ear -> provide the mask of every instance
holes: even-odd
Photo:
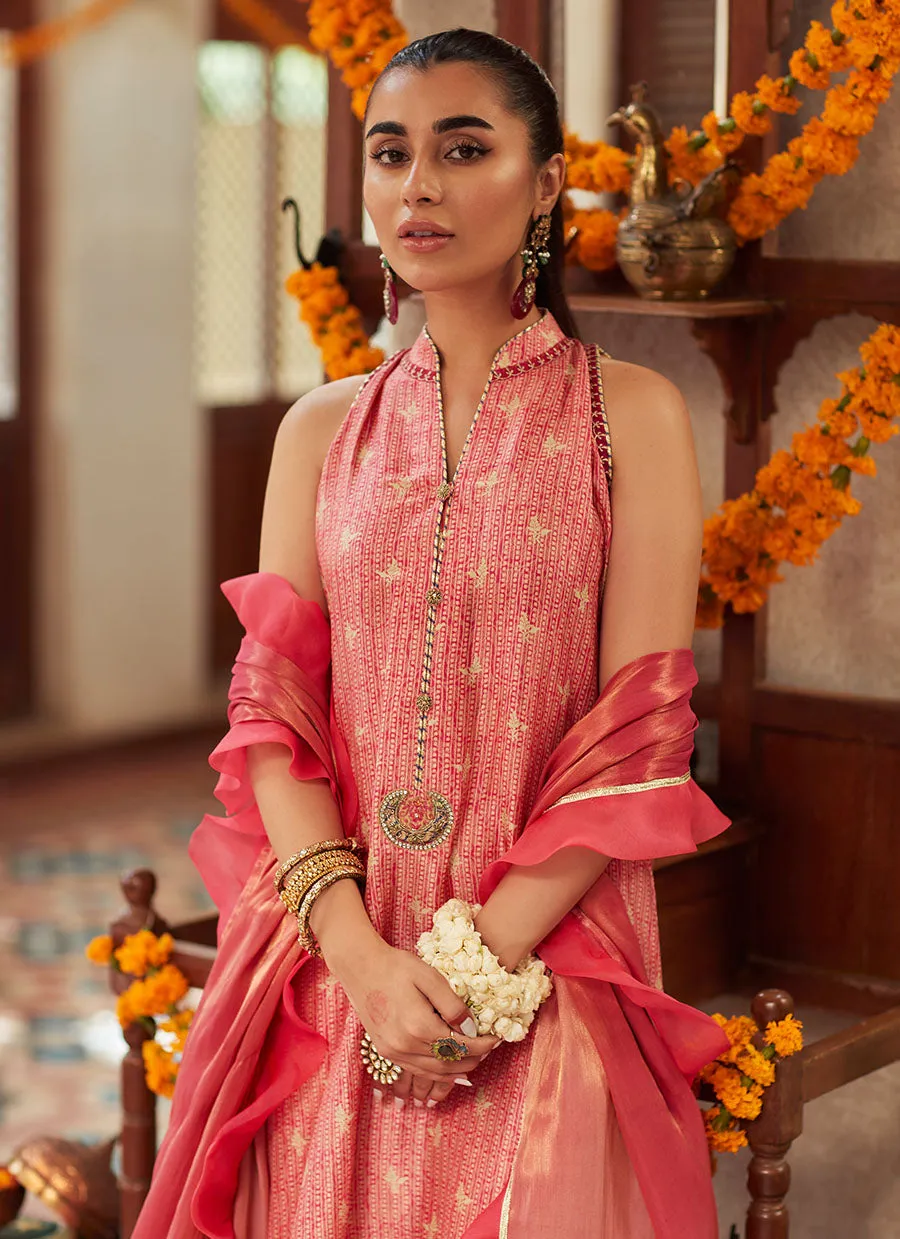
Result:
[[[553,155],[541,169],[538,176],[536,191],[535,206],[539,214],[545,214],[550,212],[554,206],[562,190],[565,180],[566,166],[564,154],[558,153]]]

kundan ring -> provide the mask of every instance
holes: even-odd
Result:
[[[459,1061],[466,1057],[469,1052],[468,1047],[465,1043],[448,1036],[439,1038],[431,1042],[431,1054],[440,1061]]]

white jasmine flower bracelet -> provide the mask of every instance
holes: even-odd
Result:
[[[541,1002],[551,993],[552,984],[544,963],[532,954],[521,961],[513,972],[509,972],[484,944],[474,924],[474,917],[482,906],[451,898],[433,914],[433,930],[422,932],[416,944],[417,954],[446,978],[454,992],[471,1008],[479,1035],[493,1034],[507,1041],[523,1041]]]

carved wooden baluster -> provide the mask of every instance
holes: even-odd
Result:
[[[802,1064],[795,1055],[777,1063],[775,1082],[765,1090],[761,1114],[746,1129],[752,1153],[747,1180],[751,1201],[747,1215],[746,1239],[789,1239],[789,1213],[785,1201],[790,1184],[790,1167],[786,1157],[792,1143],[802,1131],[803,1104],[802,1099]],[[751,1009],[761,1034],[753,1039],[758,1048],[762,1047],[765,1028],[768,1022],[782,1019],[793,1012],[793,998],[784,991],[771,989],[762,991],[754,998]]]
[[[122,1110],[121,1163],[119,1178],[120,1204],[120,1239],[130,1239],[149,1189],[156,1152],[156,1097],[147,1086],[142,1051],[142,1045],[153,1037],[140,1023],[134,1023],[124,1030],[124,1036],[129,1048],[123,1060],[121,1072]]]
[[[154,1035],[140,1023],[134,1023],[123,1031],[128,1050],[123,1060],[121,1072],[122,1105],[121,1164],[119,1179],[120,1207],[120,1239],[130,1239],[149,1188],[156,1152],[156,1097],[147,1087],[142,1051],[142,1045]],[[157,885],[155,874],[147,869],[137,869],[124,874],[120,883],[127,905],[109,928],[115,946],[120,947],[126,936],[147,928],[158,935],[168,931],[169,925],[154,911],[153,900]],[[133,978],[113,970],[110,975],[112,989],[118,994],[127,989]]]

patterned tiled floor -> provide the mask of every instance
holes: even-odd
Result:
[[[124,1050],[104,970],[87,962],[82,951],[92,936],[103,932],[124,901],[117,883],[121,871],[138,865],[155,869],[159,880],[158,909],[169,920],[187,919],[209,910],[209,900],[186,853],[186,841],[205,810],[216,805],[211,793],[215,777],[205,762],[209,744],[186,746],[153,758],[131,755],[81,769],[20,778],[0,788],[0,1165],[24,1138],[38,1133],[90,1139],[106,1138],[118,1130],[118,1063]]]

